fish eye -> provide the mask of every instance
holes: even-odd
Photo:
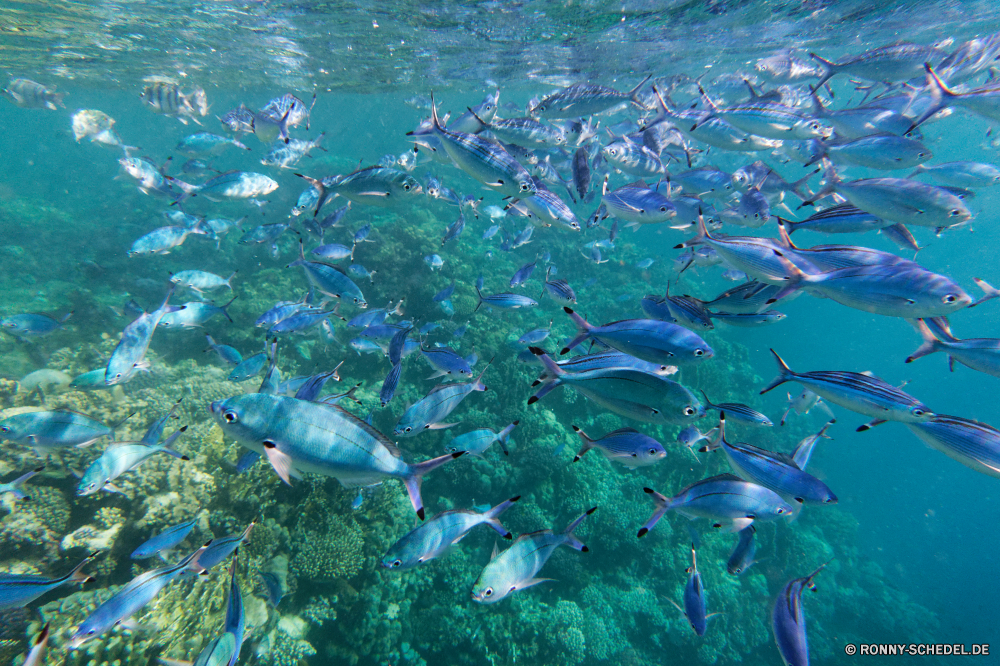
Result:
[[[0,426],[0,432],[9,432],[10,430],[11,429],[7,426]]]
[[[228,423],[235,423],[238,419],[238,415],[234,410],[228,410],[223,413],[224,420]]]
[[[696,357],[700,357],[704,355],[704,351],[701,348],[694,350],[694,354]]]
[[[412,428],[410,427],[406,427],[404,430],[404,432],[408,433],[411,432]]]
[[[405,191],[408,191],[410,189],[410,185],[408,184],[404,184],[403,187]]]
[[[695,415],[696,411],[693,407],[687,406],[684,410],[684,414],[687,416],[691,416]]]
[[[952,209],[949,213],[952,217],[958,216],[962,214],[960,210],[958,209]]]
[[[924,415],[925,411],[919,408],[914,408],[911,412],[914,416],[918,416],[919,417]]]
[[[521,191],[528,191],[529,187],[527,183],[522,183],[520,187]]]
[[[116,373],[115,378],[116,379],[120,379],[122,376],[122,374],[120,373]]]
[[[665,213],[667,211],[666,206],[661,206],[659,210],[661,211],[659,212],[663,212]]]
[[[614,156],[617,154],[617,150],[613,148],[609,148],[609,154],[613,156]]]
[[[487,588],[484,592],[484,596],[487,597],[492,596],[493,592],[492,588]]]
[[[652,448],[651,447],[648,451],[650,455],[654,455],[657,453],[656,449]]]
[[[401,566],[402,563],[401,560],[397,559],[392,564],[393,567],[397,567]]]
[[[950,304],[956,302],[956,296],[952,294],[947,294],[942,299],[944,303],[946,303]]]

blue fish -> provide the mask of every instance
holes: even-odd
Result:
[[[536,266],[536,262],[533,261],[523,266],[517,270],[510,280],[510,285],[512,288],[521,285],[529,279]]]
[[[261,459],[261,454],[255,451],[248,451],[240,457],[235,466],[237,473],[241,474],[244,473],[254,466]]]
[[[251,522],[241,534],[212,539],[202,550],[197,560],[198,567],[203,570],[209,570],[226,559],[249,538],[250,533],[255,526],[256,522]]]
[[[785,666],[809,666],[809,655],[805,616],[801,603],[801,593],[803,589],[813,588],[813,578],[828,565],[823,564],[806,577],[791,580],[783,586],[776,599],[772,612],[772,629],[776,644]]]
[[[752,565],[756,563],[755,557],[756,551],[756,528],[753,524],[741,530],[738,534],[738,541],[727,562],[727,571],[732,575],[739,576],[746,572]]]
[[[693,543],[691,548],[692,560],[692,566],[687,570],[689,576],[684,593],[684,607],[682,608],[670,599],[673,604],[687,619],[693,631],[699,636],[703,636],[706,632],[708,619],[717,614],[706,615],[706,603],[702,580],[696,565],[696,551]]]
[[[394,396],[401,374],[401,363],[397,361],[384,379],[380,393],[380,401],[383,408],[387,406]]]
[[[415,436],[429,429],[444,429],[456,425],[442,422],[467,396],[474,392],[488,390],[480,380],[489,366],[486,366],[478,377],[469,382],[460,384],[444,384],[436,386],[426,396],[415,403],[401,416],[393,431],[396,436]]]
[[[168,584],[187,571],[202,571],[198,564],[198,558],[206,549],[201,548],[174,565],[146,572],[138,576],[103,603],[82,622],[68,642],[69,649],[78,649],[86,642],[108,631],[136,613],[154,599]]]
[[[59,329],[73,315],[72,310],[61,318],[57,319],[45,314],[23,314],[13,315],[0,319],[0,330],[19,338],[31,338],[47,335]]]
[[[44,466],[40,466],[18,477],[12,481],[6,483],[0,484],[0,494],[9,493],[13,494],[14,498],[18,500],[31,500],[30,496],[24,493],[22,488],[24,483],[44,470]]]
[[[668,322],[644,319],[624,320],[601,326],[593,326],[567,306],[564,310],[580,328],[580,334],[560,351],[563,356],[583,341],[595,339],[615,349],[652,363],[665,364],[681,364],[698,362],[713,357],[715,353],[708,344],[692,331]]]
[[[505,455],[510,455],[506,444],[513,429],[519,425],[519,421],[515,420],[498,434],[490,429],[478,429],[458,436],[451,440],[445,447],[446,453],[456,453],[461,451],[474,456],[482,456],[494,442],[499,442]]]
[[[436,294],[433,298],[433,302],[439,302],[450,299],[454,292],[456,284],[454,279],[451,284],[447,287]]]
[[[132,552],[131,559],[146,559],[170,550],[182,542],[190,533],[198,523],[198,518],[181,523],[162,532],[147,540]]]
[[[239,351],[229,345],[217,344],[214,340],[211,335],[206,335],[207,341],[209,347],[204,352],[215,351],[224,362],[237,367],[243,360],[242,356]]]
[[[258,375],[268,363],[268,356],[266,352],[261,352],[243,360],[232,370],[227,379],[232,382],[242,382]]]
[[[666,452],[662,445],[654,439],[632,428],[622,428],[609,433],[598,439],[592,439],[581,429],[573,424],[573,429],[584,442],[574,458],[573,462],[578,462],[582,456],[592,449],[598,450],[610,460],[618,462],[632,469],[653,464],[665,458]]]
[[[484,296],[477,287],[477,294],[479,301],[474,311],[475,313],[483,304],[500,309],[516,309],[528,307],[534,307],[538,305],[537,301],[529,297],[518,294],[507,292]]]

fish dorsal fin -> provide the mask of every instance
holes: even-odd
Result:
[[[605,437],[621,434],[642,434],[634,428],[630,427],[623,427],[607,434]]]
[[[491,562],[496,559],[497,556],[499,552],[498,544],[495,540],[494,545],[490,559]]]
[[[365,421],[338,405],[334,405],[323,403],[311,403],[332,411],[351,422],[354,425],[363,430],[388,450],[390,454],[397,458],[401,457],[401,453],[396,444],[390,440],[383,434]]]
[[[643,179],[638,180],[623,187],[629,188],[648,189],[650,188]]]

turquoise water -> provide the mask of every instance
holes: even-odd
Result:
[[[722,452],[692,453],[676,442],[681,426],[650,424],[615,414],[567,385],[529,406],[541,368],[518,361],[520,335],[552,324],[544,348],[554,355],[577,331],[561,304],[541,292],[547,265],[576,290],[575,309],[595,325],[644,316],[639,299],[666,290],[708,300],[734,285],[719,266],[695,266],[678,275],[675,245],[695,235],[668,222],[621,230],[596,264],[584,244],[608,238],[614,217],[590,229],[606,172],[610,190],[637,180],[593,161],[589,201],[571,201],[562,185],[548,185],[572,209],[584,230],[537,227],[529,244],[507,252],[500,245],[530,223],[488,208],[510,203],[451,164],[431,161],[423,148],[409,174],[426,188],[431,174],[460,196],[484,197],[459,239],[441,243],[459,208],[422,193],[386,209],[357,201],[321,242],[351,245],[357,229],[373,226],[353,257],[375,276],[354,278],[371,309],[403,303],[388,320],[440,325],[423,337],[477,358],[488,392],[472,394],[445,420],[459,425],[402,439],[391,434],[402,414],[436,386],[419,352],[404,358],[396,396],[382,409],[378,394],[391,365],[383,353],[357,353],[345,321],[331,317],[332,337],[317,328],[279,340],[277,365],[284,379],[339,369],[329,395],[362,385],[343,406],[397,444],[410,463],[439,456],[457,434],[518,422],[506,457],[495,443],[482,457],[464,456],[429,473],[421,488],[427,515],[521,499],[499,519],[514,536],[563,527],[595,505],[577,533],[590,552],[558,548],[537,576],[552,579],[485,606],[469,596],[495,545],[509,545],[482,525],[440,558],[400,572],[380,566],[387,549],[419,523],[403,484],[394,478],[360,491],[314,473],[285,485],[266,458],[241,475],[234,468],[244,449],[208,410],[212,402],[259,390],[263,373],[241,384],[226,380],[232,368],[206,349],[205,334],[249,357],[262,349],[266,333],[253,322],[277,302],[301,299],[309,288],[301,268],[286,266],[321,241],[292,210],[307,185],[296,173],[320,179],[414,153],[407,133],[429,114],[424,97],[455,117],[499,89],[499,118],[522,117],[531,99],[581,81],[627,91],[648,75],[681,106],[701,104],[693,78],[722,106],[747,99],[736,74],[751,76],[758,92],[776,89],[752,65],[784,47],[834,60],[905,40],[951,52],[965,41],[1000,31],[1000,17],[990,3],[718,2],[697,3],[319,3],[8,3],[0,9],[2,72],[66,95],[55,110],[0,103],[0,222],[3,263],[0,318],[29,312],[71,317],[52,333],[26,340],[0,335],[0,416],[68,408],[113,425],[117,441],[139,441],[149,424],[183,398],[166,433],[188,426],[175,445],[190,461],[159,455],[114,481],[120,491],[77,497],[77,478],[108,446],[109,439],[47,453],[10,440],[0,448],[2,481],[46,464],[25,486],[30,503],[5,496],[0,528],[0,571],[61,576],[95,550],[85,586],[63,587],[4,615],[0,661],[17,663],[46,621],[52,630],[46,664],[154,664],[158,658],[192,661],[224,629],[227,565],[173,583],[122,626],[69,650],[70,637],[87,615],[135,576],[166,563],[128,557],[144,540],[180,522],[198,521],[191,535],[163,559],[174,564],[210,539],[233,535],[256,523],[236,562],[249,633],[239,661],[246,664],[527,664],[782,663],[771,629],[771,610],[783,584],[830,562],[803,599],[813,664],[846,663],[845,645],[867,643],[990,643],[1000,593],[994,575],[996,481],[928,448],[898,422],[855,433],[870,418],[833,405],[837,420],[807,466],[840,500],[833,506],[806,506],[794,521],[758,522],[758,563],[738,578],[725,572],[736,535],[670,511],[642,540],[635,534],[655,509],[644,487],[672,496],[691,483],[731,470]],[[860,311],[809,294],[775,305],[787,317],[770,326],[697,331],[716,354],[669,377],[716,402],[742,402],[771,418],[770,429],[728,422],[728,439],[787,453],[829,419],[820,409],[777,425],[796,383],[759,395],[776,372],[772,348],[795,370],[869,371],[941,413],[1000,425],[993,377],[957,364],[950,373],[943,353],[904,364],[921,339],[906,320]],[[265,173],[278,187],[254,200],[145,195],[117,161],[127,153],[73,134],[73,117],[85,109],[106,113],[128,152],[195,186],[216,174],[185,174],[179,142],[199,130],[233,137],[217,119],[242,103],[254,111],[287,92],[312,103],[311,122],[290,128],[291,139],[323,141],[290,169],[260,164],[273,145],[250,133],[218,156],[197,156],[215,170]],[[156,329],[147,356],[152,370],[114,389],[81,392],[68,379],[104,366],[133,316],[122,308],[130,300],[151,311],[162,303],[171,273],[196,269],[235,279],[207,296],[229,312],[191,330]],[[996,284],[996,187],[981,187],[964,200],[974,215],[969,223],[944,232],[911,224],[921,266],[949,277],[976,299],[975,277]],[[998,161],[990,120],[956,108],[918,128],[917,138],[934,153],[928,164]],[[243,221],[217,243],[194,234],[168,254],[128,257],[132,243],[177,212]],[[666,459],[633,470],[591,451],[577,463],[574,424],[593,437],[631,426],[663,444]],[[773,151],[733,152],[687,140],[693,166],[714,166],[730,174],[759,158],[790,182],[812,170]],[[150,77],[172,78],[182,93],[205,90],[207,114],[159,115],[139,98]],[[697,636],[671,602],[681,603],[694,540],[711,618],[705,636]],[[657,111],[627,104],[595,116],[597,147],[654,119]],[[841,242],[914,258],[879,233],[827,235],[802,230],[792,237],[800,247]],[[996,337],[995,301],[950,317],[956,336]],[[482,274],[485,294],[511,291],[536,299],[539,306],[517,310],[477,308],[475,281]],[[831,109],[855,108],[866,94],[841,73],[821,93]],[[237,242],[251,228],[282,221],[292,224],[272,245]],[[887,171],[837,164],[843,178],[906,177],[913,168]],[[535,149],[569,179],[573,147]],[[771,214],[802,221],[810,212],[790,193]],[[725,223],[722,233],[778,237],[775,218],[755,230]],[[688,170],[684,154],[666,146],[664,178]],[[274,573],[285,596],[275,605],[267,600],[263,574]],[[538,264],[525,286],[510,288],[513,272],[533,260]],[[811,78],[790,87],[807,116]],[[432,297],[455,281],[450,317]],[[348,320],[366,311],[343,301],[338,315]],[[178,288],[172,303],[196,302],[198,293]],[[715,411],[695,423],[703,433],[717,424]],[[946,658],[904,656],[898,663],[929,663]],[[424,257],[437,253],[445,263],[432,271]],[[964,85],[971,88],[986,81],[985,69]],[[315,219],[345,204],[336,198]],[[482,238],[492,223],[506,231]],[[919,76],[909,88],[925,97]]]

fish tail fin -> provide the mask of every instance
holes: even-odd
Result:
[[[759,393],[762,394],[766,393],[786,382],[794,380],[796,376],[790,369],[780,356],[772,349],[770,350],[778,365],[779,375]]]
[[[1000,291],[992,286],[984,280],[980,278],[973,278],[976,283],[984,293],[983,297],[968,306],[970,307],[974,307],[984,302],[995,298],[1000,297]]]
[[[471,107],[467,107],[467,109],[474,119],[479,123],[481,127],[478,131],[472,133],[477,133],[482,130],[488,128],[490,124],[478,116],[478,115]]]
[[[642,526],[638,532],[637,538],[641,538],[651,530],[662,517],[671,507],[671,500],[663,495],[647,487],[642,489],[648,494],[651,495],[656,505],[656,509],[647,523]]]
[[[238,298],[238,295],[234,295],[232,299],[224,305],[219,307],[223,313],[232,324],[234,321],[226,309]]]
[[[810,52],[809,55],[823,67],[824,73],[818,82],[811,89],[814,93],[821,87],[835,74],[837,69],[834,63],[814,53]]]
[[[812,98],[813,106],[813,112],[814,116],[818,117],[822,117],[826,112],[826,107],[824,106],[815,89],[810,88],[810,93]]]
[[[472,391],[479,391],[484,392],[488,390],[488,387],[481,381],[483,376],[488,369],[492,363],[494,359],[492,357],[489,362],[483,369],[473,382]]]
[[[484,301],[481,291],[478,285],[474,285],[477,293],[478,301],[477,305],[473,312],[475,313],[482,305]]]
[[[911,323],[921,336],[923,342],[911,355],[906,358],[905,362],[909,363],[917,359],[935,352],[941,349],[941,343],[923,319],[917,319]]]
[[[464,450],[456,453],[451,453],[419,463],[410,465],[408,474],[403,479],[409,498],[421,522],[425,517],[425,512],[420,492],[422,477],[431,471],[452,460],[465,454]]]
[[[17,500],[30,500],[30,497],[24,493],[21,487],[24,483],[39,473],[44,470],[45,466],[40,466],[19,477],[10,483],[12,495],[13,494]]]
[[[189,460],[189,457],[172,448],[173,443],[186,431],[188,426],[184,426],[174,432],[158,447],[160,451],[174,457],[185,461]]]
[[[932,100],[931,104],[910,126],[904,134],[908,134],[917,127],[939,111],[948,106],[959,95],[950,89],[937,75],[929,63],[925,63],[924,67],[926,74],[926,87],[931,92]]]
[[[675,246],[674,249],[682,249],[703,244],[705,240],[711,238],[704,220],[703,212],[699,209],[698,219],[696,225],[696,236]]]
[[[589,548],[573,534],[574,532],[584,520],[588,516],[594,513],[598,507],[594,506],[586,511],[567,526],[563,533],[566,545],[582,552],[588,552]]]
[[[709,97],[700,84],[698,85],[699,93],[702,101],[708,111],[708,113],[690,127],[690,131],[694,131],[700,126],[717,116],[718,109]]]
[[[92,576],[82,573],[82,568],[87,565],[95,559],[98,553],[96,551],[91,553],[88,557],[75,566],[63,579],[63,582],[72,584],[81,583],[79,584],[90,582],[94,580]]]
[[[801,178],[791,183],[791,190],[801,199],[805,200],[810,196],[814,195],[808,187],[806,187],[809,179],[815,174],[820,173],[821,169],[819,167]],[[804,165],[809,167],[811,163]],[[821,141],[819,145],[824,145]]]
[[[652,78],[652,74],[648,74],[643,80],[632,89],[626,93],[630,100],[634,103],[641,106],[637,99],[637,97],[643,86]]]
[[[497,435],[497,440],[500,444],[505,455],[509,455],[509,452],[507,448],[507,444],[510,434],[519,424],[519,420],[515,420]]]
[[[546,370],[546,374],[543,379],[539,380],[543,385],[541,389],[528,399],[528,405],[533,404],[538,401],[562,383],[560,377],[565,373],[544,350],[538,347],[529,347],[529,351],[539,358]]]
[[[512,539],[512,534],[498,520],[499,516],[516,503],[521,497],[520,495],[511,498],[493,507],[483,514],[485,522],[505,539]]]
[[[841,180],[835,169],[831,161],[824,156],[821,158],[823,167],[825,181],[822,188],[817,192],[813,193],[809,198],[803,200],[798,209],[807,206],[813,206],[815,202],[824,197],[833,194]],[[807,178],[813,176],[812,172]],[[797,190],[795,194],[799,194]]]
[[[576,454],[573,461],[574,463],[580,460],[582,456],[594,447],[594,442],[582,429],[575,425],[571,427],[580,437],[583,443],[580,449]]]
[[[569,307],[563,307],[564,310],[578,326],[580,333],[572,340],[560,351],[560,355],[566,354],[589,337],[591,331],[594,327],[590,324],[581,316]]]

